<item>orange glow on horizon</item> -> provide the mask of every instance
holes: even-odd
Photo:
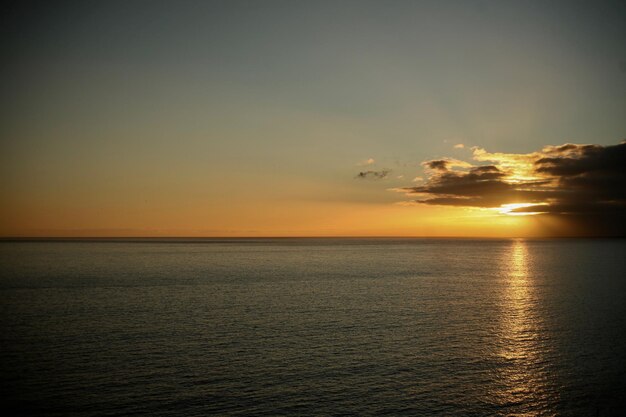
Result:
[[[111,208],[110,213],[115,214],[104,218],[98,215],[98,207],[86,208],[50,207],[45,216],[33,209],[9,210],[6,206],[0,211],[4,214],[0,226],[0,236],[11,237],[235,237],[339,237],[343,236],[366,237],[370,236],[395,237],[534,237],[543,236],[531,218],[541,216],[509,216],[488,210],[420,205],[409,205],[384,203],[374,204],[354,204],[339,202],[318,202],[286,201],[279,204],[268,202],[258,202],[252,211],[246,202],[235,202],[229,205],[215,206],[200,204],[178,209],[141,210],[141,207]]]

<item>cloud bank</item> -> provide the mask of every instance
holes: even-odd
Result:
[[[487,208],[494,208],[515,204],[520,206],[507,210],[507,214],[542,214],[557,217],[568,225],[573,234],[605,236],[612,235],[626,236],[626,141],[611,146],[568,144],[557,146],[548,146],[539,151],[526,154],[491,153],[479,148],[473,148],[473,163],[447,158],[427,161],[422,164],[427,174],[427,178],[423,185],[395,189],[409,195],[419,204]]]

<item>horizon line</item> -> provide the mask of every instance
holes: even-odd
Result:
[[[135,240],[146,241],[157,241],[161,240],[165,241],[188,240],[192,241],[209,240],[245,240],[294,239],[373,239],[388,240],[393,239],[397,240],[424,239],[493,240],[511,240],[516,239],[537,240],[560,239],[624,239],[626,236],[603,236],[599,235],[579,236],[452,236],[382,236],[378,235],[364,236],[353,236],[349,235],[331,236],[316,236],[313,235],[309,236],[0,236],[0,242],[57,241],[131,241]]]

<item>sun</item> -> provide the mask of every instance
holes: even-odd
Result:
[[[520,216],[533,215],[540,214],[540,211],[532,211],[516,212],[517,209],[530,207],[547,205],[547,203],[511,203],[509,204],[503,204],[496,209],[499,213],[514,216]]]

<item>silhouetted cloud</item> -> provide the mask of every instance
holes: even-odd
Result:
[[[444,158],[446,159],[432,160],[423,162],[422,165],[426,168],[433,170],[446,171],[452,168],[456,167],[465,168],[472,167],[472,165],[466,162],[451,158]]]
[[[424,165],[431,169],[441,170],[445,170],[444,171],[448,169],[448,161],[446,160],[431,160],[433,161],[428,161],[424,163]]]
[[[391,172],[391,170],[387,169],[383,169],[379,171],[375,171],[371,170],[359,172],[356,177],[356,178],[363,179],[383,179],[387,177]]]
[[[626,142],[610,146],[567,144],[556,146],[547,146],[540,151],[526,154],[491,153],[479,148],[473,148],[473,159],[478,162],[490,162],[490,165],[475,165],[451,159],[440,159],[423,162],[428,177],[423,185],[396,189],[416,198],[416,202],[422,204],[488,208],[497,208],[506,204],[523,203],[528,206],[515,208],[507,212],[515,214],[538,213],[559,217],[584,234],[607,235],[626,235]]]

